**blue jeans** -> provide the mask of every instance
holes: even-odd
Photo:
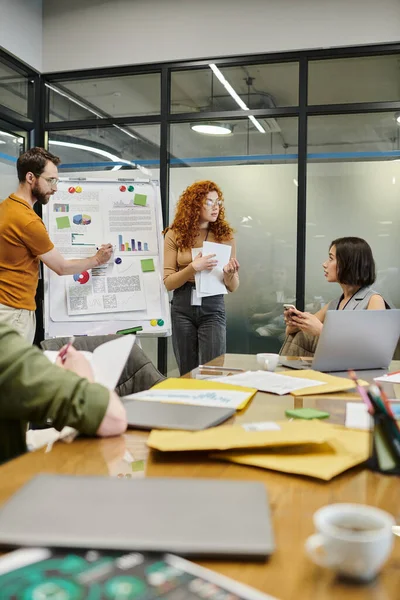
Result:
[[[172,333],[172,340],[175,357],[177,361],[180,373],[182,375],[226,352],[226,320],[224,300],[224,295],[220,295],[203,298],[201,306],[191,306],[191,294],[195,284],[188,282],[174,291],[171,307]]]

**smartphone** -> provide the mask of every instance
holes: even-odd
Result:
[[[291,304],[283,304],[284,309],[287,310],[292,309],[296,310],[296,309],[295,305]]]

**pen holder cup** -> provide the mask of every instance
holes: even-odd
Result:
[[[391,474],[400,475],[400,461],[398,461],[397,466],[389,470],[382,470],[379,463],[376,445],[376,438],[379,428],[380,435],[383,436],[384,432],[385,421],[387,422],[388,417],[384,415],[380,414],[374,414],[373,417],[373,428],[371,432],[370,445],[370,456],[367,462],[367,466],[370,470],[390,475]],[[390,445],[390,441],[386,439],[388,445]]]

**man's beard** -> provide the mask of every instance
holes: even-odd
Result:
[[[35,198],[39,204],[44,205],[45,205],[49,202],[50,198],[51,197],[44,193],[39,189],[39,187],[38,183],[34,183],[36,184],[32,187],[32,193]]]

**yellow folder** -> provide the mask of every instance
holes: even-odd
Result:
[[[321,444],[308,444],[279,448],[245,451],[211,453],[210,457],[217,459],[247,465],[293,474],[304,475],[327,481],[350,468],[366,461],[369,456],[369,432],[351,430],[333,425],[332,434],[328,442]]]
[[[355,388],[355,383],[350,379],[331,375],[309,369],[311,370],[294,370],[279,372],[279,374],[299,378],[309,379],[321,382],[321,385],[303,388],[291,392],[291,395],[295,396],[316,395],[328,393],[344,392]],[[369,385],[366,381],[359,380],[361,385]]]
[[[257,389],[222,383],[211,381],[213,380],[199,380],[187,378],[168,378],[150,388],[153,389],[184,390],[224,390],[244,392],[248,392],[248,396],[236,410],[242,410],[256,393]]]
[[[302,420],[277,422],[279,430],[249,431],[238,425],[230,425],[216,427],[196,432],[152,430],[146,444],[151,448],[165,452],[226,450],[244,448],[257,448],[291,446],[309,444],[321,444],[335,437],[335,426],[315,420],[308,421]]]

